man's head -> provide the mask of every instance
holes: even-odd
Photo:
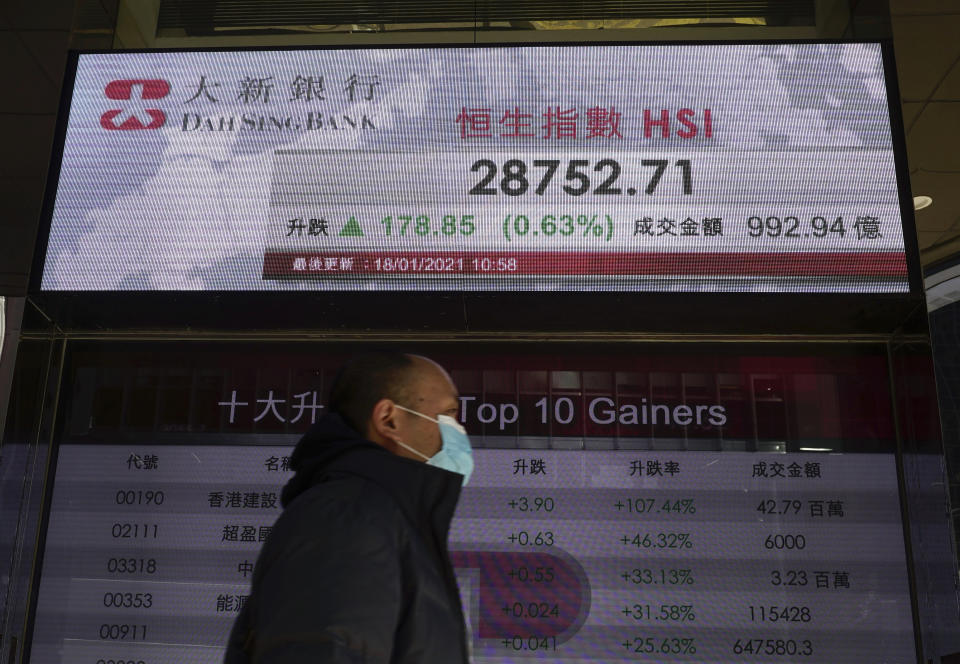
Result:
[[[441,449],[442,444],[440,431],[436,422],[409,412],[403,408],[415,411],[435,420],[438,415],[444,414],[456,417],[458,407],[457,390],[447,372],[436,363],[426,357],[397,353],[381,352],[361,355],[345,365],[335,379],[330,398],[330,410],[339,413],[348,424],[363,435],[398,455],[423,460],[397,443],[402,443],[417,450],[426,457],[431,457]]]

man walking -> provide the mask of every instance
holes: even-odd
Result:
[[[369,663],[374,664],[452,664],[468,662],[464,619],[446,540],[460,491],[473,469],[468,436],[455,419],[458,407],[457,391],[448,374],[436,363],[424,357],[390,353],[362,355],[342,368],[332,387],[328,414],[302,437],[289,462],[295,473],[280,495],[284,508],[257,560],[250,597],[232,629],[224,662],[228,664]]]

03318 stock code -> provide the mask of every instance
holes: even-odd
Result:
[[[647,174],[628,177],[627,188],[621,186],[620,178],[623,170],[619,160],[604,158],[594,162],[584,159],[561,160],[557,159],[535,159],[529,162],[522,159],[508,159],[499,164],[492,159],[480,158],[473,163],[470,170],[480,175],[480,179],[468,191],[469,195],[482,196],[504,195],[516,197],[531,193],[542,197],[552,185],[568,196],[599,195],[652,195],[665,189],[664,181],[670,182],[673,192],[691,196],[693,190],[691,161],[687,158],[673,161],[666,159],[643,159],[640,164]]]

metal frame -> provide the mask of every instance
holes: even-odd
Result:
[[[2,631],[0,635],[0,664],[11,664],[24,660],[17,658],[23,653],[30,613],[34,604],[37,588],[35,583],[46,524],[45,513],[53,487],[48,481],[59,413],[59,401],[63,391],[62,381],[67,349],[67,340],[50,338],[42,383],[43,391],[38,396],[41,402],[35,427],[26,446],[26,456],[21,481],[20,506],[16,529],[12,536],[14,541],[13,554],[10,567],[10,586],[2,616]]]
[[[21,339],[49,342],[40,412],[25,467],[12,578],[0,642],[0,664],[17,662],[17,641],[27,634],[35,604],[52,481],[54,452],[63,426],[60,398],[70,398],[63,380],[73,341],[130,342],[200,341],[228,343],[243,341],[399,342],[449,345],[485,341],[522,345],[567,342],[582,344],[625,343],[642,347],[651,344],[853,344],[886,345],[894,415],[899,418],[893,344],[929,345],[895,64],[890,40],[881,40],[911,293],[904,295],[881,296],[718,294],[705,295],[627,293],[612,297],[535,293],[525,298],[497,292],[466,296],[462,293],[387,294],[392,307],[411,309],[394,330],[374,325],[375,332],[365,331],[364,316],[353,316],[344,327],[312,328],[309,318],[292,319],[259,331],[251,329],[250,305],[269,304],[277,308],[315,295],[275,293],[200,293],[53,294],[40,292],[39,285],[51,220],[78,52],[72,53],[68,63],[31,280],[31,300],[48,320],[26,327]],[[647,42],[621,41],[638,31],[538,32],[539,42],[529,42],[529,33],[430,33],[430,40],[449,39],[449,43],[422,43],[405,33],[403,43],[385,44],[382,36],[348,34],[336,39],[324,34],[322,45],[303,46],[303,34],[289,38],[298,45],[277,46],[278,38],[270,36],[268,50],[302,49],[436,47],[586,45],[576,39],[589,39],[591,44],[730,44],[732,40],[678,41],[674,37],[698,34],[690,31],[649,34]],[[922,661],[926,626],[920,623],[917,565],[928,565],[908,514],[916,488],[905,477],[903,439],[898,425],[896,454],[906,550],[908,556],[918,661]],[[471,325],[468,318],[506,310],[515,314],[535,304],[577,310],[589,300],[597,312],[628,306],[643,307],[637,316],[622,316],[604,326],[589,314],[577,316],[592,326],[549,316],[541,326],[518,325],[509,316],[495,324]],[[203,331],[184,331],[182,324],[216,305],[224,305],[227,320],[217,325],[216,317],[205,319]],[[351,298],[354,309],[382,306],[385,298],[350,292],[340,299],[333,298],[335,309]],[[752,39],[735,43],[854,43],[858,40]],[[183,307],[167,319],[150,317],[159,303]],[[439,305],[451,313],[462,312],[464,319],[453,324],[431,314]],[[162,49],[200,51],[264,50],[263,47]],[[152,40],[165,45],[196,44],[196,38]],[[115,330],[100,328],[110,324],[109,311],[117,313]],[[824,316],[805,327],[795,321]],[[657,314],[666,318],[664,325],[650,321]],[[816,31],[821,29],[821,12],[818,4]],[[731,315],[744,317],[739,323],[728,320]],[[49,317],[67,328],[58,330]],[[257,39],[244,36],[246,45]],[[522,320],[534,324],[536,316]]]
[[[84,53],[139,53],[145,50],[72,52],[68,61],[46,193],[31,274],[30,297],[41,309],[67,327],[148,328],[178,327],[187,319],[198,329],[250,329],[249,310],[252,305],[267,310],[272,329],[308,330],[317,321],[339,316],[338,330],[383,328],[382,308],[396,312],[391,325],[399,333],[433,328],[457,334],[478,328],[472,320],[483,320],[481,329],[508,333],[517,329],[549,331],[674,332],[695,330],[706,334],[718,331],[718,320],[724,323],[723,331],[744,334],[769,333],[842,333],[853,330],[884,334],[898,328],[923,303],[921,274],[892,44],[891,40],[800,40],[780,40],[785,44],[812,44],[880,43],[882,50],[910,288],[909,294],[648,293],[644,292],[590,293],[532,292],[390,291],[329,293],[213,291],[199,293],[144,291],[119,292],[44,292],[39,287],[47,248],[73,86],[79,56]],[[157,49],[148,52],[195,52],[360,49],[371,48],[354,42],[349,46]],[[607,45],[693,45],[770,44],[772,40],[712,40],[701,41],[603,42]],[[544,47],[544,43],[418,44],[422,48],[459,48],[511,46]],[[295,305],[311,298],[311,313],[297,314]],[[574,321],[556,312],[565,309],[583,311]],[[557,46],[573,48],[597,44],[566,41]],[[405,48],[411,44],[378,44],[377,49]],[[814,321],[797,311],[815,312],[823,317]],[[553,305],[549,310],[542,307],[547,300]]]
[[[56,453],[66,425],[64,404],[69,404],[71,386],[65,383],[76,345],[69,342],[103,342],[104,352],[110,353],[109,343],[122,340],[133,343],[146,341],[141,335],[73,334],[68,332],[46,337],[49,342],[43,403],[35,434],[31,440],[30,463],[23,476],[23,500],[21,506],[11,595],[4,618],[4,640],[0,645],[0,664],[28,661],[30,635],[34,617],[55,468]],[[922,488],[910,485],[904,471],[905,442],[902,437],[893,353],[899,345],[905,343],[927,347],[926,339],[919,335],[904,337],[862,336],[856,340],[795,335],[787,339],[780,337],[721,336],[697,335],[680,342],[672,338],[636,337],[625,339],[620,335],[605,335],[591,340],[595,349],[613,341],[640,349],[654,344],[662,347],[666,342],[675,347],[708,343],[761,345],[768,350],[781,345],[797,350],[801,344],[815,349],[826,344],[836,348],[846,345],[874,347],[887,357],[890,391],[894,416],[898,481],[918,662],[924,661],[924,649],[937,644],[935,636],[921,620],[921,590],[916,577],[922,572],[925,579],[934,562],[924,555],[924,544],[911,526],[910,511],[915,501],[913,492]],[[403,335],[327,335],[321,336],[267,335],[239,335],[212,339],[207,335],[170,334],[154,336],[153,343],[179,342],[183,343],[216,341],[228,347],[231,342],[338,342],[353,345],[381,342],[438,344],[445,347],[478,339],[472,336],[444,340],[428,334],[416,339]],[[549,336],[516,334],[509,339],[502,336],[485,339],[500,344],[518,345],[568,342],[583,346],[585,339],[579,335]],[[925,598],[924,603],[929,604],[933,598]],[[20,659],[14,656],[19,649]]]

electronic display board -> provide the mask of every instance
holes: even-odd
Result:
[[[450,534],[451,554],[470,628],[474,662],[505,663],[530,658],[553,662],[847,662],[915,662],[912,615],[893,454],[772,454],[735,452],[484,449],[476,451],[476,470],[463,494]],[[129,661],[166,664],[219,663],[233,619],[248,597],[253,562],[279,511],[277,496],[289,447],[61,445],[31,659],[32,663]]]
[[[474,662],[493,664],[522,661],[577,662],[916,662],[914,624],[885,360],[882,354],[805,356],[696,354],[494,353],[479,348],[467,355],[438,355],[462,390],[460,416],[475,443],[476,469],[461,498],[449,538],[467,620]],[[29,659],[37,663],[134,661],[149,664],[219,662],[234,618],[247,600],[253,564],[280,510],[278,498],[298,434],[323,415],[322,390],[341,358],[314,352],[275,353],[268,369],[255,355],[222,357],[204,350],[202,357],[120,355],[107,365],[78,367],[54,463]]]
[[[729,43],[87,53],[77,56],[39,288],[44,291],[456,291],[905,293],[909,281],[883,53],[880,43]]]

